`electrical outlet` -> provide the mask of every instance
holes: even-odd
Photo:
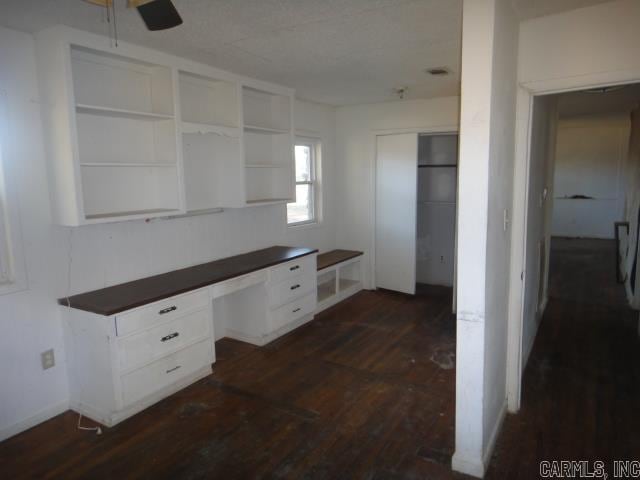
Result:
[[[41,353],[41,359],[42,369],[45,370],[51,368],[55,366],[55,357],[53,348],[48,350]]]

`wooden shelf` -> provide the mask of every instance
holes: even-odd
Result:
[[[120,118],[126,118],[140,120],[151,121],[166,120],[173,119],[174,115],[162,114],[148,112],[136,111],[83,104],[76,104],[76,112],[80,113],[105,116]]]
[[[247,200],[246,203],[253,206],[264,205],[276,204],[283,203],[287,203],[292,201],[292,199],[284,198],[271,198],[273,199],[266,198],[268,199],[263,199]]]
[[[107,163],[81,163],[80,165],[83,167],[136,167],[169,168],[175,168],[178,166],[176,164],[162,163],[121,163],[117,162]]]
[[[457,166],[457,164],[435,164],[431,165],[418,165],[418,168],[456,168]]]
[[[150,209],[148,210],[128,211],[120,212],[116,212],[104,214],[97,214],[87,215],[85,218],[88,220],[94,220],[114,218],[123,217],[143,217],[146,215],[156,216],[163,213],[177,213],[180,211],[176,209]]]
[[[236,138],[239,138],[241,132],[240,128],[231,126],[189,122],[182,122],[182,134],[214,134]]]
[[[245,167],[248,168],[288,168],[292,167],[290,165],[276,164],[246,164]]]
[[[280,129],[268,127],[264,127],[252,125],[245,125],[243,129],[247,132],[259,134],[269,135],[278,134],[287,134],[291,132],[286,129]]]

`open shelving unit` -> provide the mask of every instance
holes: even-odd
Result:
[[[151,217],[179,212],[181,207],[175,120],[171,68],[84,47],[70,45],[70,60],[74,103],[78,160],[82,195],[82,209],[78,223],[143,216]]]
[[[235,82],[208,77],[180,70],[178,74],[185,188],[185,206],[187,212],[203,211],[225,207],[239,207],[244,205],[244,184],[242,164],[242,138],[240,124],[240,100],[239,85]]]
[[[323,268],[320,260],[323,255],[330,255],[337,251],[333,251],[318,256],[318,264],[320,269],[317,273],[317,308],[316,313],[320,312],[353,295],[362,289],[362,256],[361,252],[351,252],[351,256]]]
[[[115,48],[106,37],[61,26],[55,26],[36,33],[36,43],[49,162],[48,172],[52,197],[53,220],[56,224],[75,226],[87,224],[173,216],[257,205],[288,202],[294,197],[293,126],[294,90],[224,72],[206,65],[123,42]]]
[[[243,90],[244,151],[245,163],[246,201],[247,205],[259,205],[290,202],[294,197],[294,184],[292,112],[293,98],[289,95],[256,89],[245,86]]]

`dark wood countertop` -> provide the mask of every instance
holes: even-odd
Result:
[[[317,260],[317,270],[319,271],[329,267],[364,254],[360,251],[356,251],[336,249],[328,252],[323,253],[318,255]]]
[[[149,277],[97,290],[59,299],[58,304],[102,315],[108,316],[179,294],[183,293],[266,268],[317,252],[317,249],[278,246],[268,248],[226,258]]]

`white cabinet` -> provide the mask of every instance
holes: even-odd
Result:
[[[311,254],[288,262],[213,286],[213,304],[217,338],[228,337],[261,346],[266,344],[313,319],[317,299],[316,284],[316,254]]]
[[[239,76],[181,58],[122,42],[115,48],[106,37],[59,26],[37,33],[38,65],[44,117],[54,222],[70,226],[166,216],[215,209],[288,201],[294,197],[293,132],[293,90]]]
[[[193,382],[211,373],[211,366],[215,361],[213,322],[208,288],[204,288],[111,316],[102,316],[75,309],[68,309],[65,336],[71,391],[71,408],[107,426],[111,426],[136,413]]]

